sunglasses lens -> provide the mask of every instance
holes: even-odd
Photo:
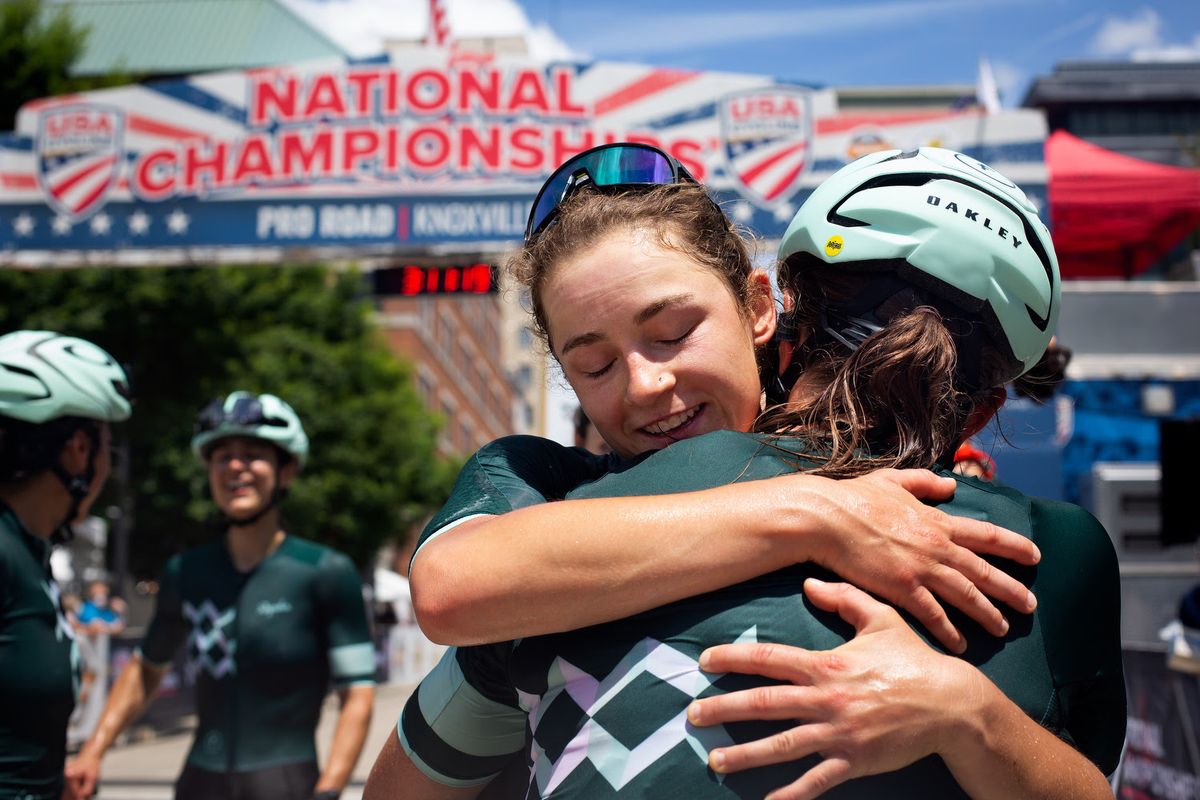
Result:
[[[217,429],[224,423],[231,423],[244,426],[265,424],[265,419],[261,403],[256,397],[241,397],[236,400],[231,408],[226,410],[224,406],[224,400],[220,398],[211,401],[199,414],[197,418],[197,426],[198,432],[205,432]]]
[[[240,425],[250,425],[261,424],[264,419],[262,406],[257,397],[242,397],[234,402],[232,409],[227,413],[227,418]]]
[[[647,184],[663,185],[675,182],[678,176],[676,168],[667,155],[647,146],[623,145],[588,151],[563,164],[544,185],[532,211],[527,229],[527,239],[537,233],[562,201],[569,187],[580,184],[580,177],[585,175],[594,186],[609,186]]]

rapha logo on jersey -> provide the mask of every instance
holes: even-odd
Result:
[[[717,103],[726,164],[729,174],[736,182],[740,191],[760,205],[770,206],[784,202],[793,194],[812,161],[812,118],[810,93],[804,90],[786,87],[773,87],[762,90],[726,96]]]
[[[123,150],[124,114],[119,109],[89,104],[78,104],[47,109],[40,114],[36,143],[38,182],[49,205],[62,214],[74,220],[84,217],[100,208],[117,179]]]

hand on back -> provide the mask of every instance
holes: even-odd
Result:
[[[1024,585],[980,556],[993,555],[1027,565],[1036,564],[1041,556],[1032,540],[984,521],[949,515],[922,502],[950,499],[956,485],[955,480],[920,469],[885,470],[854,479],[827,482],[821,492],[831,505],[823,517],[826,527],[825,544],[812,554],[812,560],[855,585],[910,613],[939,641],[955,654],[965,651],[966,640],[946,614],[946,604],[959,609],[996,637],[1006,635],[1009,626],[997,604],[1001,603],[1020,613],[1032,613],[1037,601]]]

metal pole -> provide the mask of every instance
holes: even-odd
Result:
[[[133,501],[130,480],[130,460],[131,450],[127,432],[122,432],[120,444],[112,449],[116,460],[114,472],[115,484],[118,497],[117,504],[107,509],[107,515],[112,523],[113,543],[112,566],[114,594],[127,600],[132,597],[133,589],[129,566],[129,543],[133,519]]]

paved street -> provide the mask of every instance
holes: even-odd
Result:
[[[191,740],[190,733],[159,737],[148,741],[112,748],[104,761],[99,800],[171,800],[173,783],[180,770]],[[378,688],[375,710],[364,751],[350,785],[342,796],[343,800],[360,800],[364,783],[376,756],[388,736],[392,735],[397,718],[413,687],[409,685],[385,685]],[[318,731],[318,747],[323,762],[335,721],[336,701],[332,698],[327,702]]]

